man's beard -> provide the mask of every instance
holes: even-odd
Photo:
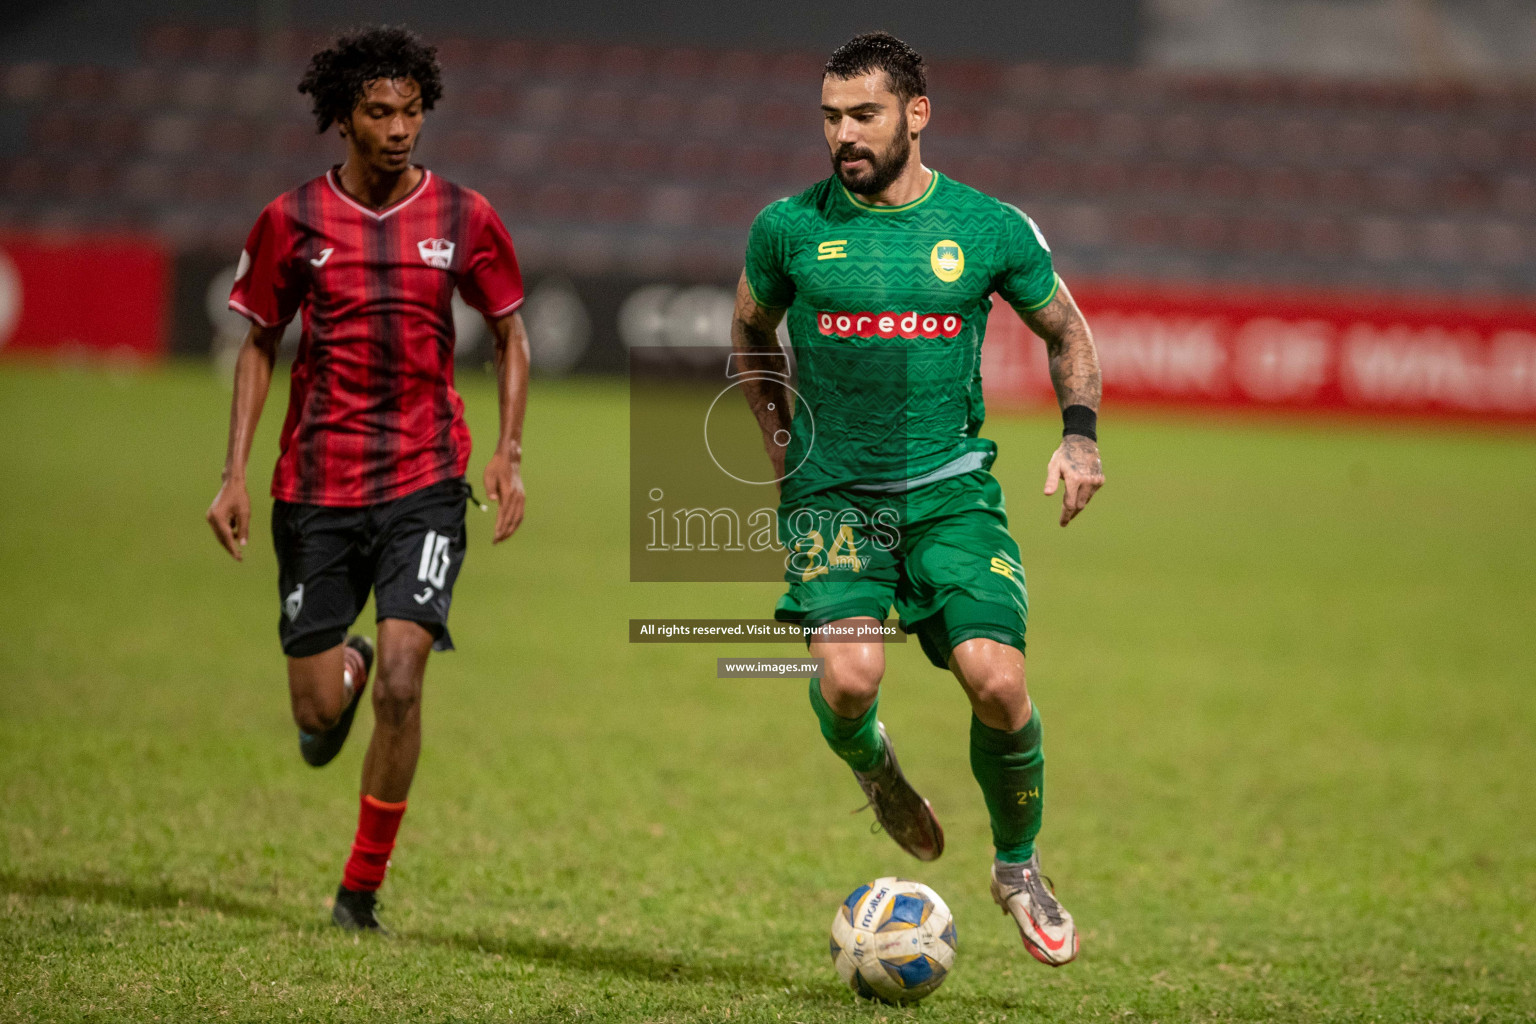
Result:
[[[894,139],[883,158],[878,158],[867,148],[848,143],[841,144],[832,156],[834,172],[846,189],[855,194],[869,196],[881,194],[889,188],[905,168],[911,153],[911,141],[906,117],[904,113]],[[861,159],[868,161],[870,170],[855,174],[846,172],[841,164],[844,159]]]

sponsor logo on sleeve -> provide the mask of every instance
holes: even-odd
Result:
[[[1024,215],[1026,220],[1033,232],[1040,246],[1047,252],[1051,251],[1050,246],[1037,224],[1028,215]]]

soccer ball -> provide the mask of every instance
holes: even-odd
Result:
[[[956,928],[949,908],[933,890],[919,882],[884,876],[854,890],[839,907],[832,924],[830,951],[836,969],[844,982],[860,996],[894,1004],[915,1003],[941,986],[954,962],[956,951]]]

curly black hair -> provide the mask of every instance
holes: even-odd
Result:
[[[315,54],[298,87],[300,93],[311,95],[318,131],[323,134],[332,124],[344,121],[363,97],[366,83],[381,79],[413,78],[420,87],[423,110],[430,110],[442,95],[441,74],[435,47],[427,45],[413,32],[403,27],[378,26],[353,31],[343,35],[330,47]]]
[[[892,91],[902,103],[928,93],[924,59],[908,44],[887,32],[877,31],[856,36],[836,49],[824,67],[824,77],[847,79],[861,76],[874,71],[885,71],[890,81]]]

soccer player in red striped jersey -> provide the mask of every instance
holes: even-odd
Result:
[[[320,132],[336,127],[346,146],[345,162],[273,201],[262,211],[241,255],[229,305],[252,322],[236,363],[228,452],[221,487],[206,516],[221,544],[240,561],[251,518],[245,471],[285,326],[297,314],[303,325],[273,484],[273,537],[279,565],[280,639],[288,661],[289,691],[303,758],[318,768],[339,753],[373,668],[375,644],[348,631],[372,591],[377,605],[378,670],[373,691],[375,726],[363,767],[358,828],[333,909],[333,921],[344,928],[378,929],[375,894],[383,881],[419,755],[422,682],[429,651],[453,649],[447,623],[452,591],[466,550],[465,505],[472,492],[464,479],[471,443],[453,378],[455,338],[451,307],[454,289],[486,318],[494,338],[501,429],[484,476],[485,490],[498,504],[493,544],[512,536],[524,514],[521,441],[529,358],[522,318],[523,284],[510,236],[486,199],[411,162],[424,117],[442,93],[435,50],[403,28],[375,28],[348,35],[314,56],[299,89],[311,96]]]

